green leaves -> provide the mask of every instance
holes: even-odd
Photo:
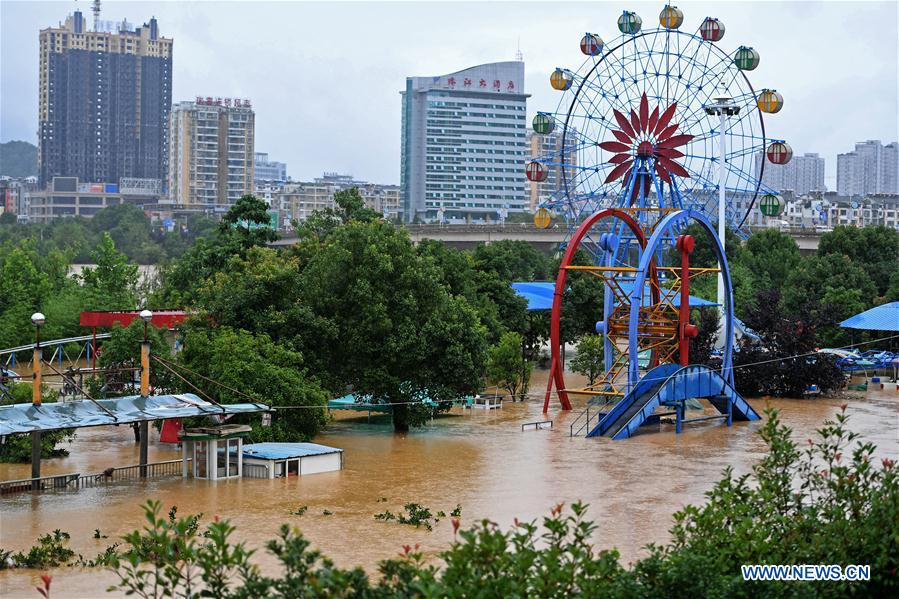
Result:
[[[486,369],[487,379],[494,384],[503,388],[508,391],[513,401],[517,399],[523,400],[529,387],[533,365],[524,358],[523,351],[523,343],[522,336],[515,332],[508,332],[503,334],[498,344],[488,349],[487,356],[487,365]]]

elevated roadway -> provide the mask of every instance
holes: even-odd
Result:
[[[559,227],[547,229],[539,229],[529,224],[508,224],[504,225],[409,225],[405,227],[414,243],[418,243],[424,239],[440,240],[457,249],[471,249],[479,244],[505,240],[517,240],[526,241],[537,249],[549,253],[556,249],[566,236],[566,229]],[[782,231],[795,239],[802,253],[811,254],[817,251],[821,234],[812,230],[804,229],[782,229]],[[292,236],[286,236],[271,245],[278,246],[290,246],[298,240]]]

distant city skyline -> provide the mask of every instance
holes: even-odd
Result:
[[[530,94],[527,123],[538,110],[554,110],[561,94],[550,89],[548,76],[556,66],[576,68],[583,58],[576,44],[587,30],[610,39],[617,34],[616,19],[622,9],[636,10],[647,27],[654,27],[664,2],[519,3],[367,3],[231,2],[120,2],[104,0],[101,20],[142,23],[155,16],[166,36],[174,39],[173,104],[211,93],[225,97],[252,97],[257,116],[255,145],[289,166],[292,179],[309,180],[322,171],[352,172],[363,180],[400,183],[400,103],[396,95],[408,76],[452,72],[483,63],[514,59],[519,44],[525,60],[525,87]],[[750,43],[762,55],[759,67],[749,76],[754,86],[775,88],[786,98],[782,112],[766,117],[768,136],[788,140],[797,156],[813,151],[826,159],[826,187],[836,189],[836,156],[865,139],[896,140],[899,84],[894,62],[899,50],[896,2],[849,2],[723,3],[679,3],[685,15],[684,27],[694,29],[707,14],[720,18],[727,27],[722,46],[729,50]],[[88,2],[23,2],[2,0],[0,8],[0,142],[18,139],[38,143],[38,31],[58,24],[76,9],[89,13]]]

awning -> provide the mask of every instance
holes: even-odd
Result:
[[[527,310],[551,310],[552,306],[555,287],[555,282],[513,282],[511,285],[518,295],[525,298],[528,303]],[[690,295],[690,307],[710,307],[717,306],[717,303]],[[623,281],[619,283],[623,291],[630,292],[630,284]],[[680,293],[672,298],[672,303],[675,307],[680,305]],[[644,298],[649,298],[648,286]]]
[[[866,330],[885,331],[899,331],[899,301],[884,304],[873,308],[851,317],[841,322],[840,327]]]
[[[0,436],[19,433],[120,424],[196,416],[217,416],[272,411],[271,407],[262,404],[252,403],[216,405],[189,393],[175,395],[135,396],[97,400],[80,400],[50,403],[35,406],[30,403],[0,406]]]

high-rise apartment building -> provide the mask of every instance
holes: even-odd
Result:
[[[563,143],[563,132],[558,129],[548,134],[538,134],[532,131],[528,132],[527,137],[530,159],[543,158],[542,162],[547,166],[548,174],[546,180],[541,182],[528,181],[529,189],[529,200],[528,207],[531,212],[535,211],[542,202],[563,196],[565,192],[561,160]],[[565,154],[565,163],[570,167],[577,166],[577,153],[571,150],[572,146],[571,140],[577,138],[576,131],[570,130],[567,137],[569,150]],[[553,157],[549,161],[544,158],[548,156]]]
[[[168,192],[170,200],[177,204],[229,205],[242,196],[253,192],[255,155],[254,148],[255,116],[248,99],[197,97],[195,101],[180,102],[173,106],[170,117],[169,136],[170,155],[168,177]]]
[[[528,95],[524,93],[524,62],[512,61],[480,65],[447,75],[431,77],[408,77],[402,96],[401,191],[404,221],[441,219],[479,221],[502,219],[507,213],[525,210],[528,206],[527,181],[522,172],[529,152],[526,137],[526,100]]]
[[[172,87],[172,39],[160,37],[156,18],[133,30],[127,22],[120,23],[114,31],[90,31],[81,12],[76,11],[58,27],[45,29],[40,31],[39,136],[40,183],[45,186],[55,176],[72,176],[84,181],[115,183],[126,177],[161,180],[165,178],[167,157],[166,134]]]
[[[801,156],[794,156],[786,165],[777,165],[766,160],[764,152],[756,154],[756,174],[764,162],[764,171],[762,175],[762,182],[765,187],[778,192],[791,191],[797,196],[805,195],[813,191],[825,191],[825,160],[816,153],[807,153]]]
[[[254,181],[258,183],[269,182],[285,182],[287,179],[287,167],[286,163],[274,161],[270,161],[268,153],[262,153],[256,152],[254,160]]]
[[[879,140],[870,140],[856,143],[854,152],[837,155],[837,192],[842,195],[861,195],[883,193],[899,193],[899,143],[895,142],[883,146]]]

